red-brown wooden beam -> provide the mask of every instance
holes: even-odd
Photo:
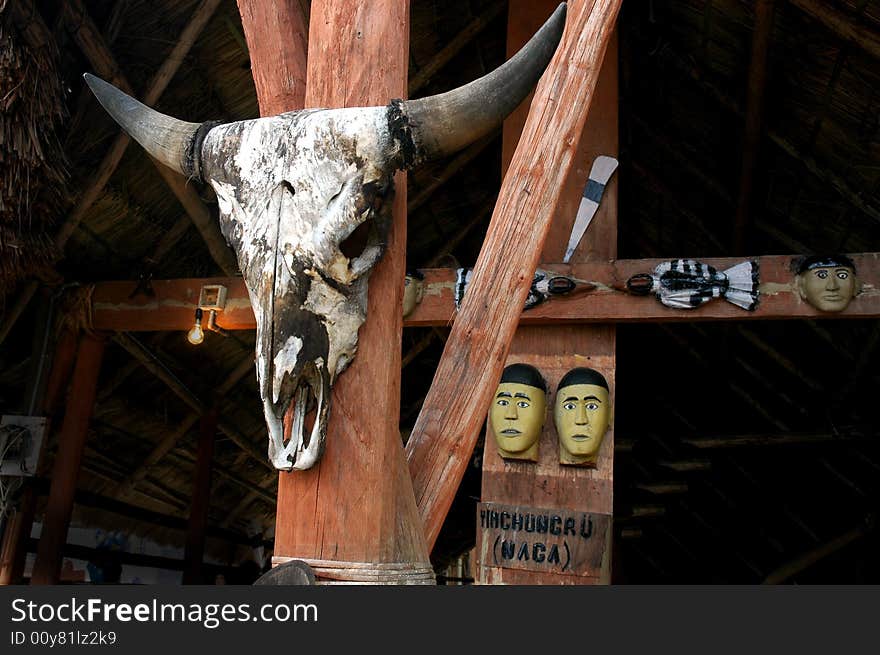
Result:
[[[300,0],[276,0],[272,2],[263,2],[256,0],[238,0],[238,6],[251,60],[251,69],[254,80],[261,116],[270,116],[302,108],[305,99],[308,43],[308,22],[303,10]]]
[[[24,487],[19,507],[7,525],[4,532],[2,554],[0,558],[0,585],[20,584],[23,579],[27,549],[27,541],[30,536],[36,508],[37,491],[33,480],[29,479],[24,482]],[[62,398],[74,366],[77,349],[77,336],[73,331],[65,329],[60,334],[56,343],[51,368],[41,404],[41,413],[50,419],[47,424],[38,464],[38,473],[43,465],[42,461],[53,425],[53,418]]]
[[[633,274],[650,271],[661,259],[599,261],[580,264],[540,264],[541,268],[564,273],[595,284],[594,289],[557,297],[520,315],[520,325],[635,322],[727,321],[773,319],[878,318],[880,312],[880,253],[851,254],[863,287],[857,298],[841,313],[822,313],[800,299],[796,288],[793,267],[799,255],[775,255],[749,258],[759,263],[761,299],[756,311],[747,312],[722,300],[714,300],[695,310],[677,310],[666,307],[653,298],[632,296],[623,291],[626,280]],[[191,328],[201,284],[225,284],[229,291],[228,307],[219,315],[218,324],[229,330],[255,330],[255,321],[243,282],[237,278],[206,278],[152,281],[155,297],[129,297],[137,285],[135,281],[100,282],[93,293],[93,325],[95,329],[121,331],[185,331]],[[453,296],[455,273],[454,269],[424,269],[426,290],[423,302],[402,322],[405,327],[450,326],[456,318]],[[697,258],[721,271],[745,258]]]
[[[64,416],[59,435],[59,444],[54,463],[52,475],[52,484],[42,524],[42,528],[36,560],[31,578],[31,584],[56,584],[59,580],[63,549],[65,544],[73,507],[77,481],[95,400],[98,377],[105,346],[105,338],[98,334],[85,333],[81,335]]]
[[[322,458],[313,469],[280,474],[273,563],[293,558],[306,560],[315,570],[318,581],[372,582],[434,582],[433,576],[403,452],[398,425],[399,412],[403,282],[405,270],[406,226],[406,176],[396,175],[392,227],[384,257],[370,275],[368,305],[371,311],[359,332],[357,356],[333,387],[326,448]],[[331,107],[385,105],[393,98],[406,98],[409,43],[409,2],[402,0],[333,2],[329,0],[313,0],[310,13],[306,107]]]
[[[734,254],[741,254],[747,251],[748,234],[752,216],[752,202],[755,170],[761,143],[767,75],[768,54],[771,38],[775,0],[757,0],[754,7],[755,19],[749,68],[745,127],[743,137],[739,193],[734,228]]]
[[[192,493],[184,553],[184,561],[183,584],[208,584],[203,578],[203,560],[210,502],[211,472],[217,426],[217,408],[213,407],[201,417]]]

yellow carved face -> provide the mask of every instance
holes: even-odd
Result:
[[[497,389],[490,412],[491,426],[501,457],[524,454],[531,449],[536,449],[541,434],[546,412],[546,396],[544,390],[537,387],[511,382],[501,382]]]
[[[820,311],[831,312],[841,311],[847,307],[850,301],[858,292],[857,277],[851,268],[843,266],[830,266],[813,268],[798,274],[798,287],[801,297]]]
[[[573,384],[560,388],[557,392],[554,410],[554,418],[560,446],[560,460],[564,463],[582,464],[595,463],[601,443],[609,423],[611,412],[609,392],[602,386],[591,384]]]

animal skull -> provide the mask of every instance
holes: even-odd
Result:
[[[368,274],[383,254],[389,223],[393,173],[448,154],[491,132],[522,101],[542,74],[561,36],[565,14],[564,2],[525,47],[499,68],[476,81],[443,94],[410,101],[394,100],[389,106],[297,111],[276,116],[224,124],[184,122],[155,112],[105,82],[86,73],[86,81],[104,107],[151,155],[184,175],[203,179],[212,186],[218,199],[221,230],[237,256],[257,321],[256,364],[258,381],[269,434],[268,458],[279,470],[308,469],[318,461],[324,448],[331,386],[355,356],[358,329],[366,318]],[[344,241],[362,224],[368,225],[369,234],[361,253],[351,257],[343,253]],[[307,432],[304,420],[313,403],[317,409],[312,429]]]

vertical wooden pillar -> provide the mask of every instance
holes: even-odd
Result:
[[[23,576],[28,543],[33,523],[37,497],[32,480],[26,480],[21,499],[15,515],[11,518],[4,531],[2,551],[0,555],[0,585],[21,584]],[[37,468],[39,472],[43,466],[42,461],[48,439],[53,427],[53,417],[69,380],[75,359],[77,347],[77,338],[75,333],[65,329],[60,335],[56,344],[50,372],[41,404],[41,413],[49,418]]]
[[[583,365],[603,372],[609,384],[613,409],[615,381],[615,326],[534,326],[517,328],[506,363],[528,363],[540,370],[549,386],[547,415],[539,446],[539,461],[502,460],[491,434],[487,432],[484,449],[481,501],[477,518],[477,558],[475,578],[476,584],[523,584],[530,585],[610,583],[613,495],[613,421],[604,438],[596,469],[560,465],[552,407],[558,382],[569,369]],[[576,157],[577,164],[567,178],[559,206],[549,230],[540,262],[562,261],[583,190],[593,162],[598,155],[618,156],[618,124],[617,33],[609,42]],[[616,258],[617,247],[617,186],[615,174],[604,192],[600,207],[572,260],[572,264]],[[512,0],[509,4],[508,53],[516,52],[556,7],[555,0]],[[546,530],[502,530],[501,512],[518,512],[522,515],[548,516],[551,522],[557,516],[564,531],[555,536]],[[505,121],[502,161],[505,168],[512,159],[527,113],[525,106]],[[512,557],[504,557],[502,542],[515,543]],[[565,529],[567,519],[574,522],[574,534]],[[552,553],[554,543],[559,547],[559,562]],[[499,524],[493,524],[492,511],[498,512]]]
[[[305,94],[308,33],[307,21],[300,0],[275,0],[269,3],[262,0],[238,0],[239,11],[249,50],[251,65],[261,116],[269,116],[302,108]]]
[[[399,431],[400,372],[403,282],[405,269],[406,179],[402,173],[395,178],[394,219],[386,253],[370,276],[367,320],[359,331],[357,355],[349,368],[338,379],[333,390],[326,449],[320,462],[310,470],[280,474],[273,563],[277,564],[293,558],[304,560],[314,568],[318,582],[435,583],[405,461]],[[409,43],[409,4],[407,0],[333,2],[329,0],[314,0],[311,6],[306,101],[308,107],[385,105],[393,98],[406,98]]]
[[[201,416],[200,429],[188,525],[184,554],[183,584],[204,584],[202,569],[210,497],[212,462],[218,418],[216,406]]]
[[[755,168],[759,152],[762,133],[764,108],[764,99],[767,83],[768,57],[772,31],[775,0],[758,0],[754,3],[755,18],[748,77],[746,114],[740,175],[740,182],[734,231],[734,253],[738,255],[746,254],[748,240],[748,230],[751,223],[752,202]]]
[[[66,539],[72,512],[77,480],[95,399],[98,378],[105,345],[105,338],[99,335],[83,334],[80,338],[78,350],[65,412],[59,435],[59,445],[53,469],[51,487],[40,539],[31,584],[54,584],[58,582],[62,558],[62,552]]]

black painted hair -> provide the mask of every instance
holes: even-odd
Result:
[[[849,257],[839,254],[831,255],[813,255],[804,258],[799,265],[797,271],[798,274],[817,268],[822,268],[845,267],[850,268],[855,274],[856,270],[854,263]]]
[[[500,382],[505,383],[517,383],[542,389],[546,394],[547,388],[547,383],[537,368],[528,364],[520,363],[507,366],[503,371]]]
[[[405,275],[420,280],[424,280],[425,276],[420,270],[416,269],[407,269]]]
[[[609,390],[608,384],[604,376],[599,372],[593,369],[584,367],[578,367],[567,372],[560,381],[558,388],[560,389],[567,386],[577,384],[589,384],[599,386]]]

